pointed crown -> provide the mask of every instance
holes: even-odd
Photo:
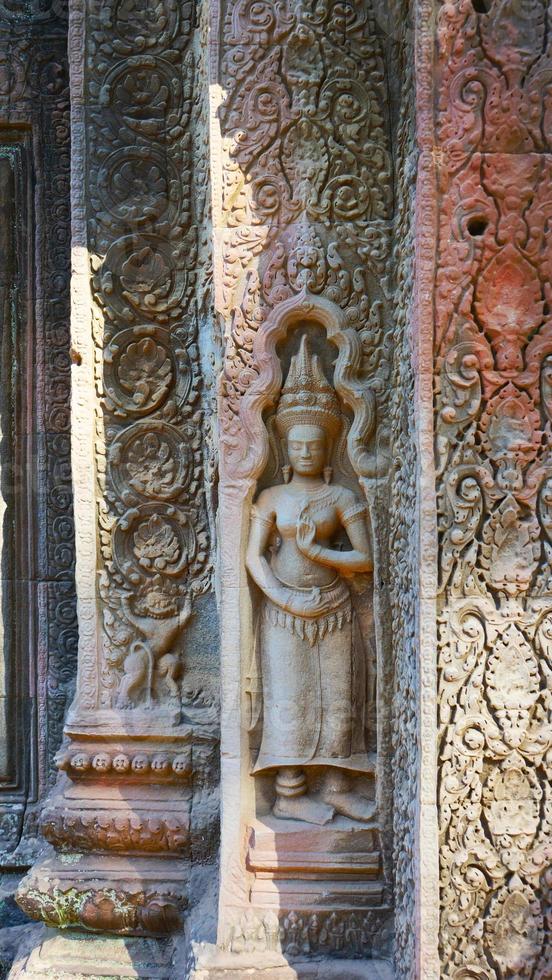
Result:
[[[293,356],[285,383],[283,387],[276,414],[276,422],[281,435],[286,436],[293,426],[299,424],[319,425],[333,438],[338,434],[342,424],[342,415],[338,399],[334,390],[324,375],[318,356],[310,354],[306,335],[302,335],[298,353]]]

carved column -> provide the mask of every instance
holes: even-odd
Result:
[[[434,283],[435,439],[440,553],[438,595],[439,654],[441,933],[442,976],[456,978],[546,977],[552,969],[550,946],[551,782],[550,681],[552,668],[551,487],[551,387],[552,323],[550,318],[552,146],[549,119],[551,91],[550,12],[545,2],[468,3],[457,0],[436,6],[433,108],[436,118],[434,159],[438,208],[437,263]]]
[[[197,666],[203,656],[204,596],[210,584],[206,503],[203,485],[203,446],[198,343],[199,225],[205,218],[204,153],[196,124],[202,109],[194,94],[197,67],[196,12],[193,2],[146,5],[114,1],[71,5],[71,32],[73,157],[72,454],[76,520],[79,651],[77,694],[66,723],[57,789],[42,813],[42,831],[58,854],[34,868],[19,890],[19,904],[31,916],[61,927],[77,926],[125,935],[165,935],[180,927],[187,896],[192,837],[193,772],[201,769],[197,823],[198,859],[216,816],[210,801],[215,727],[214,693],[198,683]]]
[[[211,89],[216,98],[211,127],[215,236],[216,304],[224,347],[224,364],[219,393],[220,456],[219,525],[222,668],[222,831],[219,950],[208,963],[210,970],[284,964],[298,957],[377,957],[389,955],[392,909],[390,735],[390,705],[393,665],[388,609],[389,340],[392,287],[391,241],[393,213],[390,111],[384,54],[370,4],[361,0],[348,4],[254,3],[235,0],[213,6],[213,51]],[[375,569],[358,601],[365,647],[363,665],[370,679],[365,726],[368,750],[363,759],[363,788],[375,811],[365,822],[343,817],[323,825],[297,820],[278,820],[273,811],[275,771],[258,775],[259,732],[252,731],[251,704],[266,691],[252,666],[259,637],[260,595],[245,569],[253,503],[262,489],[282,485],[274,425],[282,387],[303,335],[324,364],[324,376],[337,393],[348,438],[342,460],[350,486],[369,512]],[[304,775],[293,775],[280,793],[304,794]],[[314,689],[304,702],[306,726],[316,709]],[[352,695],[362,702],[360,687]]]

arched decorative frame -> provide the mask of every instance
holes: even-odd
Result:
[[[245,671],[253,635],[252,604],[244,560],[252,503],[258,480],[267,464],[270,448],[263,413],[276,404],[283,383],[282,370],[276,347],[304,320],[325,329],[326,339],[338,350],[333,382],[337,394],[353,415],[347,441],[349,459],[368,504],[374,554],[374,582],[378,581],[381,554],[378,547],[376,491],[387,478],[388,459],[374,450],[377,421],[374,391],[360,378],[362,362],[361,340],[358,331],[347,326],[346,312],[329,299],[303,288],[298,294],[276,305],[253,341],[253,359],[258,375],[241,399],[239,415],[240,429],[229,442],[221,432],[221,473],[219,503],[219,568],[218,585],[221,609],[221,677],[222,699],[221,732],[222,769],[221,776],[221,877],[219,923],[219,943],[225,944],[237,911],[250,903],[246,860],[246,825],[255,815],[254,779],[250,774],[250,748],[245,716]],[[384,676],[383,651],[386,647],[384,605],[379,589],[374,589],[374,610],[377,669],[376,703],[379,707]],[[390,790],[384,774],[384,753],[379,749],[376,776],[377,807],[385,822],[390,818]],[[377,742],[379,747],[386,745],[386,736],[380,737],[384,712],[377,711]]]

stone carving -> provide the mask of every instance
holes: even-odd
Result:
[[[311,955],[345,956],[362,959],[371,959],[374,936],[382,926],[385,914],[380,911],[368,912],[317,912],[310,915],[293,910],[260,914],[248,909],[231,928],[223,946],[235,953],[262,953],[266,951],[282,952],[290,962]]]
[[[190,152],[194,63],[192,3],[178,10],[172,3],[158,4],[160,31],[156,41],[141,36],[139,22],[117,3],[108,27],[105,10],[92,6],[86,82],[91,95],[87,136],[97,155],[97,169],[89,168],[88,200],[90,249],[104,259],[93,260],[92,284],[98,319],[104,323],[97,368],[98,426],[104,430],[106,465],[99,468],[98,496],[103,501],[99,519],[102,565],[100,595],[104,611],[104,648],[99,696],[101,705],[121,710],[146,709],[179,701],[184,629],[192,614],[191,599],[209,588],[208,543],[203,492],[202,417],[199,405],[200,378],[194,288],[197,271],[197,213],[192,206],[193,175]]]
[[[335,812],[366,821],[374,815],[374,804],[351,792],[347,771],[366,771],[368,760],[365,739],[367,684],[366,654],[346,579],[373,569],[365,504],[347,488],[333,481],[331,464],[344,421],[337,397],[324,376],[317,356],[311,356],[304,334],[299,351],[293,358],[275,416],[278,432],[286,448],[284,483],[262,491],[253,510],[247,558],[248,571],[264,596],[259,616],[257,656],[251,670],[252,729],[262,712],[262,738],[254,772],[277,768],[275,816],[325,824]],[[305,766],[326,769],[319,800],[308,796]],[[340,527],[346,530],[353,550],[341,552],[330,545]],[[270,544],[272,555],[269,562],[265,554]]]
[[[47,893],[30,889],[20,901],[20,905],[29,917],[43,921],[51,926],[62,928],[77,926],[93,931],[114,933],[120,935],[142,935],[165,936],[178,928],[181,923],[182,905],[177,895],[152,892],[148,893],[138,892],[129,897],[128,890],[118,892],[113,889],[87,890],[53,888]]]
[[[45,838],[55,846],[63,848],[70,842],[73,847],[85,850],[111,851],[115,853],[125,853],[130,850],[148,854],[166,853],[171,854],[187,853],[190,845],[190,830],[188,815],[171,814],[167,819],[157,814],[127,813],[122,815],[112,811],[96,811],[91,813],[65,814],[56,809],[46,810],[41,817],[41,830]]]
[[[16,4],[0,4],[0,156],[4,162],[8,153],[15,162],[17,185],[8,197],[18,216],[4,224],[17,249],[17,269],[13,268],[6,242],[2,241],[3,271],[13,295],[15,349],[7,357],[17,412],[10,409],[10,426],[3,428],[2,491],[7,500],[12,530],[9,545],[16,563],[9,574],[4,563],[3,576],[20,582],[12,603],[3,587],[3,615],[18,623],[17,637],[9,650],[10,625],[5,623],[5,675],[8,679],[7,704],[11,704],[10,739],[14,754],[11,776],[0,790],[0,864],[12,868],[29,865],[29,855],[36,847],[37,811],[55,775],[54,757],[61,741],[64,716],[73,693],[77,638],[74,577],[74,538],[70,462],[69,419],[70,390],[69,333],[70,223],[69,204],[69,97],[66,48],[66,3]],[[4,346],[11,332],[4,320]],[[14,436],[12,459],[6,442]],[[3,378],[3,391],[7,394],[7,378]]]
[[[546,798],[550,773],[549,684],[550,667],[549,620],[552,607],[548,512],[550,467],[548,394],[550,241],[546,184],[550,178],[550,143],[547,120],[550,52],[544,43],[545,5],[536,0],[521,4],[442,4],[436,34],[440,68],[434,94],[437,117],[440,220],[435,302],[436,426],[440,545],[439,653],[441,880],[441,952],[444,976],[544,977],[548,972],[543,924],[551,906],[542,880],[550,860],[551,823]]]
[[[299,834],[314,820],[333,838],[335,822],[353,817],[379,822],[386,875],[391,876],[390,790],[383,761],[390,734],[388,712],[377,715],[378,687],[385,672],[391,689],[392,660],[386,587],[358,596],[339,572],[317,561],[314,551],[328,559],[334,532],[343,527],[340,515],[358,504],[360,516],[350,528],[359,570],[374,564],[374,581],[386,581],[388,517],[384,491],[389,467],[389,411],[391,256],[393,201],[388,105],[383,52],[369,1],[311,3],[224,1],[212,32],[222,40],[217,50],[220,138],[213,155],[217,309],[224,351],[219,393],[221,607],[223,611],[223,699],[239,688],[249,692],[252,758],[235,758],[237,745],[246,745],[247,712],[224,715],[222,784],[236,801],[229,774],[255,768],[256,804],[252,805],[252,782],[242,785],[239,814],[225,810],[222,847],[232,858],[222,875],[221,929],[237,903],[244,911],[257,900],[251,893],[253,865],[243,866],[243,825],[262,818],[283,825],[282,815],[295,816]],[[273,413],[282,389],[282,361],[277,347],[304,333],[314,352],[319,341],[337,354],[332,382],[344,428],[304,421],[299,435],[318,445],[314,483],[324,512],[312,514],[314,526],[329,521],[322,535],[298,518],[307,499],[289,470],[277,471],[290,465]],[[314,854],[312,896],[339,892],[340,908],[353,908],[352,891],[317,864]],[[301,908],[303,881],[289,868],[274,887],[289,889],[289,909]],[[316,664],[320,653],[321,687],[305,700],[306,679],[297,664]],[[318,609],[296,588],[301,567],[322,590]],[[290,654],[288,676],[271,674],[276,644]],[[342,727],[331,740],[323,717],[329,689],[337,697],[331,723]],[[253,603],[251,619],[230,583],[240,582],[240,595],[246,587],[246,560]],[[274,713],[286,686],[284,733],[277,747]],[[364,660],[358,657],[357,605],[364,611]],[[316,751],[319,734],[338,765],[308,765],[331,760]],[[328,483],[329,475],[326,448],[341,456]],[[381,776],[377,792],[386,805],[376,819],[375,785]],[[259,904],[270,903],[259,871]],[[309,715],[299,732],[297,710],[301,703]],[[328,664],[340,662],[342,675],[333,678]],[[354,672],[354,698],[343,690]],[[381,738],[382,754],[377,761],[375,751]],[[259,492],[251,520],[250,503]],[[353,950],[349,934],[343,948]]]
[[[186,899],[190,852],[198,839],[202,858],[210,845],[217,816],[212,799],[216,774],[216,701],[196,673],[191,677],[184,644],[204,629],[205,604],[199,602],[210,589],[211,576],[203,465],[203,402],[198,339],[199,305],[205,298],[197,293],[199,227],[206,219],[206,173],[194,168],[192,151],[200,109],[194,90],[198,43],[195,4],[114,2],[74,5],[72,23],[73,76],[82,96],[73,115],[75,170],[86,178],[73,187],[74,240],[85,263],[74,270],[72,369],[76,378],[72,417],[73,463],[78,499],[79,674],[77,692],[66,726],[67,740],[58,758],[59,782],[42,815],[43,834],[61,851],[76,850],[83,858],[78,871],[59,856],[34,868],[19,890],[20,905],[50,922],[57,921],[50,907],[59,892],[73,896],[58,925],[112,930],[122,934],[163,934],[178,927]],[[164,889],[168,879],[175,896],[164,912]],[[198,794],[194,828],[191,819],[193,792]],[[202,771],[192,781],[192,759]]]
[[[223,248],[223,311],[233,322],[225,363],[222,411],[223,440],[230,445],[239,399],[256,375],[251,355],[251,341],[273,305],[306,288],[347,306],[351,324],[369,315],[372,304],[367,293],[387,270],[391,213],[391,180],[388,138],[384,125],[383,63],[367,2],[357,0],[346,9],[331,2],[315,17],[304,4],[263,5],[252,14],[249,6],[234,0],[225,9],[225,46],[221,67],[222,83],[229,94],[222,110],[225,149],[222,205],[225,229]],[[267,30],[243,28],[258,17]],[[337,23],[346,30],[348,44],[344,45]],[[258,270],[251,262],[262,252]]]
[[[89,234],[92,251],[105,256],[101,262],[94,260],[92,272],[93,295],[104,324],[97,378],[105,435],[106,466],[99,469],[101,555],[103,562],[100,596],[104,611],[104,657],[101,667],[100,704],[124,709],[146,708],[180,700],[182,635],[192,613],[191,599],[209,587],[205,504],[203,499],[202,418],[198,400],[200,383],[194,292],[198,214],[191,207],[193,179],[190,152],[193,88],[192,3],[178,10],[170,3],[158,4],[160,31],[156,43],[141,36],[139,24],[120,4],[113,4],[113,19],[108,30],[105,10],[94,6],[90,12],[91,41],[87,56],[89,92],[98,99],[98,110],[91,100],[88,124],[89,139],[98,151],[98,170],[89,169]]]
[[[417,854],[419,837],[424,833],[430,837],[430,846],[434,847],[426,812],[417,828],[411,816],[419,804],[421,756],[419,748],[420,726],[417,692],[422,688],[422,653],[416,627],[417,620],[419,553],[428,554],[427,543],[418,545],[419,530],[412,516],[417,510],[416,386],[410,348],[412,327],[415,237],[415,204],[420,188],[414,193],[417,158],[416,135],[417,109],[416,105],[415,58],[413,31],[409,29],[410,4],[397,4],[397,47],[401,86],[400,118],[395,141],[396,175],[396,217],[394,229],[395,291],[393,353],[390,377],[391,463],[389,494],[389,560],[388,573],[395,670],[384,682],[393,693],[393,809],[394,927],[393,957],[397,976],[412,979],[417,975],[419,947],[425,947],[422,955],[423,973],[435,980],[439,971],[433,973],[420,915],[417,880],[420,873]],[[432,886],[429,862],[423,858],[424,901]],[[412,929],[412,922],[420,922],[420,931]],[[422,269],[417,265],[416,276],[422,277]],[[430,72],[425,63],[419,70]],[[424,686],[429,687],[426,674]]]

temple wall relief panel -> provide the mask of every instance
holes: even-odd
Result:
[[[55,777],[54,756],[60,745],[64,715],[73,694],[77,636],[74,578],[74,543],[70,458],[70,399],[69,320],[70,256],[69,161],[69,93],[66,50],[67,12],[64,3],[21,4],[0,3],[0,393],[0,834],[0,869],[22,872],[40,849],[37,831],[39,807]]]
[[[545,2],[520,3],[444,3],[437,8],[434,92],[437,152],[438,246],[434,299],[435,325],[435,439],[439,532],[438,628],[439,632],[439,775],[442,975],[448,977],[544,977],[550,974],[551,743],[550,710],[552,584],[550,561],[551,414],[550,391],[551,322],[550,317],[550,186],[552,167],[550,125],[550,12]]]
[[[216,306],[225,355],[219,390],[220,485],[218,586],[221,605],[222,869],[218,944],[230,954],[245,956],[253,947],[262,955],[376,957],[390,955],[392,923],[392,784],[386,762],[390,757],[390,706],[393,660],[389,623],[388,560],[389,398],[392,276],[393,172],[390,144],[390,110],[383,47],[368,3],[250,3],[240,0],[213,9],[212,137]]]
[[[187,904],[190,860],[207,861],[218,814],[213,792],[217,762],[216,622],[212,608],[208,516],[204,484],[203,395],[198,342],[206,290],[200,258],[207,219],[206,157],[199,120],[203,111],[197,10],[192,2],[169,2],[152,5],[90,3],[73,7],[70,36],[73,86],[73,264],[72,350],[73,382],[72,443],[77,531],[77,581],[80,636],[77,691],[57,761],[61,777],[42,815],[42,830],[59,854],[34,868],[20,890],[19,903],[30,915],[57,926],[77,926],[123,934],[166,935],[179,928]],[[79,855],[71,864],[63,857],[67,851]]]

